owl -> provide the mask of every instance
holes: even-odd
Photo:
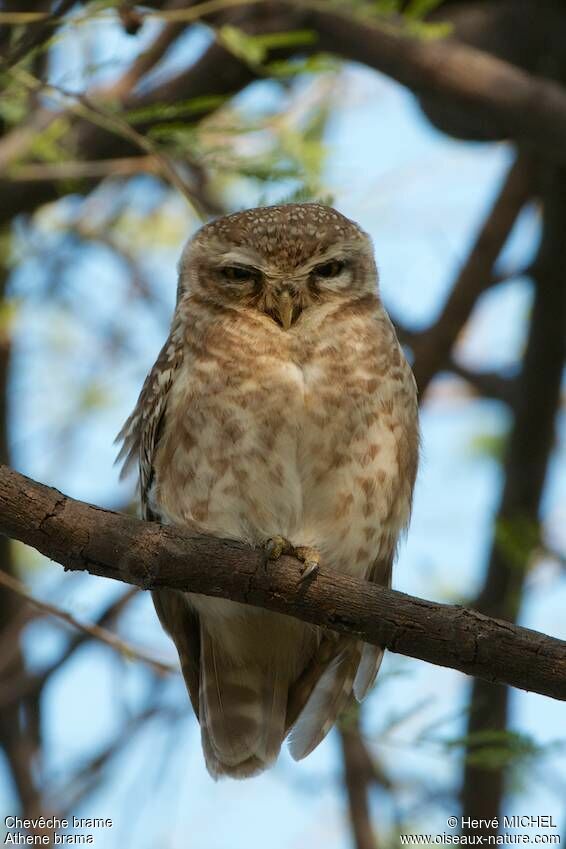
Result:
[[[125,466],[137,461],[143,517],[264,548],[266,557],[277,559],[282,552],[294,553],[304,564],[304,580],[315,581],[319,562],[329,569],[389,586],[398,537],[408,524],[418,457],[418,426],[415,382],[378,293],[376,268],[370,238],[354,223],[330,207],[308,202],[253,209],[223,217],[203,226],[187,244],[180,260],[176,306],[168,338],[145,382],[135,408],[119,435]],[[160,621],[176,645],[189,696],[200,725],[204,756],[210,775],[243,778],[263,771],[274,762],[287,735],[294,759],[306,757],[326,735],[353,693],[361,701],[373,684],[383,653],[379,648],[282,615],[227,600],[160,588],[152,594]]]

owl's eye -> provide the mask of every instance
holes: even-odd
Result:
[[[346,264],[340,260],[332,260],[328,262],[314,267],[314,274],[320,277],[327,278],[333,278],[340,274]]]
[[[224,278],[232,282],[236,282],[257,281],[260,276],[260,272],[256,269],[250,267],[240,266],[226,266],[221,269],[221,273]]]

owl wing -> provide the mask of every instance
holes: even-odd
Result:
[[[183,354],[182,333],[180,323],[174,321],[169,337],[162,348],[154,365],[146,378],[135,407],[122,428],[115,441],[123,444],[115,462],[122,462],[121,478],[125,476],[137,460],[139,467],[139,485],[142,514],[143,518],[150,520],[157,518],[151,514],[149,503],[149,495],[154,475],[153,463],[160,436],[170,388],[182,363]]]
[[[189,604],[185,596],[182,592],[165,588],[152,591],[152,597],[157,614],[162,626],[174,642],[178,652],[182,673],[196,718],[199,719],[200,667],[199,659],[201,652],[200,625],[199,616]]]
[[[354,682],[354,694],[359,703],[363,700],[373,686],[384,655],[384,648],[371,644],[363,643],[361,659]],[[368,576],[368,580],[386,587],[391,586],[394,551],[388,557],[376,559]]]
[[[182,333],[180,325],[174,322],[169,336],[144,383],[136,405],[116,439],[122,446],[116,462],[123,461],[121,477],[125,475],[131,466],[137,461],[139,465],[139,483],[142,517],[149,521],[159,521],[159,516],[150,508],[149,497],[154,475],[154,459],[161,434],[170,390],[182,362],[183,354]],[[183,674],[195,714],[199,717],[199,678],[200,632],[199,617],[189,605],[183,593],[164,588],[152,591],[153,602],[162,626],[173,640],[178,651]]]

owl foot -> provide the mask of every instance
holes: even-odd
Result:
[[[281,555],[286,554],[293,556],[303,562],[303,568],[299,583],[303,582],[316,573],[319,567],[320,559],[320,555],[318,551],[311,547],[303,546],[295,547],[283,536],[277,535],[265,541],[264,548],[269,560],[277,560]]]
[[[294,554],[294,549],[290,542],[282,536],[276,535],[265,542],[264,547],[269,560],[277,560],[283,554]]]
[[[298,583],[302,583],[313,575],[318,571],[320,562],[320,554],[315,548],[302,546],[300,547],[294,548],[293,553],[304,564],[302,573]]]

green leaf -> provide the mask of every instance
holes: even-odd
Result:
[[[518,516],[511,519],[499,519],[495,528],[495,540],[497,545],[508,563],[517,570],[523,572],[528,569],[532,552],[541,545],[541,528],[537,521],[528,516]]]
[[[107,390],[99,383],[93,381],[90,385],[86,386],[79,397],[79,410],[83,413],[101,410],[111,405],[112,399]]]
[[[373,5],[375,10],[378,14],[388,16],[401,13],[401,0],[376,0]]]
[[[507,433],[480,433],[473,437],[470,448],[473,456],[478,457],[485,457],[501,462],[503,459],[507,442]]]
[[[311,74],[332,73],[337,72],[341,65],[340,61],[329,54],[320,53],[301,59],[275,60],[264,65],[265,70],[269,75],[281,78],[292,77],[301,74]]]
[[[66,138],[70,127],[70,123],[68,118],[62,115],[50,123],[47,128],[36,136],[29,150],[32,156],[45,162],[60,162],[66,160],[68,155],[64,147],[60,142]]]
[[[263,34],[251,36],[235,26],[225,25],[218,29],[218,39],[232,54],[253,66],[261,65],[267,58],[270,50],[295,47],[308,46],[315,44],[318,38],[317,33],[311,30],[300,30]]]
[[[295,30],[293,31],[257,35],[252,37],[254,41],[262,46],[267,50],[306,46],[312,45],[318,41],[318,33],[312,30]]]
[[[218,39],[221,44],[235,56],[247,63],[253,65],[261,64],[267,55],[268,50],[256,37],[250,36],[240,29],[229,25],[224,25],[218,29]]]
[[[405,30],[407,34],[416,36],[423,39],[431,39],[429,40],[444,38],[448,37],[451,33],[453,29],[452,24],[445,22],[431,23],[414,19],[416,20],[408,20]]]
[[[223,105],[227,100],[227,96],[217,95],[207,95],[172,104],[160,103],[149,106],[127,111],[124,116],[131,124],[135,124],[156,121],[165,121],[177,118],[192,117],[201,113],[211,111]]]
[[[428,14],[441,5],[445,0],[411,0],[404,13],[405,17],[421,20]]]
[[[449,750],[460,749],[466,750],[466,759],[468,763],[489,770],[496,770],[532,761],[546,754],[550,744],[542,745],[538,744],[532,736],[511,730],[502,730],[486,729],[469,735],[451,740],[444,741],[445,748]]]

